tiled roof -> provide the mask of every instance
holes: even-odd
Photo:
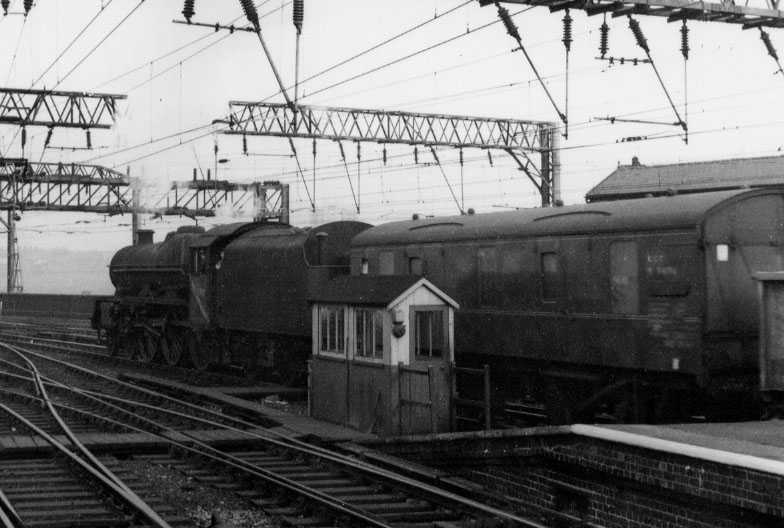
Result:
[[[637,163],[620,166],[585,195],[588,202],[641,197],[648,195],[664,195],[672,192],[683,193],[703,192],[753,187],[784,185],[784,155],[764,157],[733,159],[648,166]]]

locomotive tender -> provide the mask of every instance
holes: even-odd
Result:
[[[753,191],[724,191],[487,214],[423,219],[385,224],[363,231],[352,240],[351,273],[374,275],[417,274],[426,276],[461,304],[455,319],[455,355],[458,366],[490,364],[497,401],[542,402],[552,422],[565,422],[601,416],[620,421],[673,420],[704,413],[710,418],[753,417],[758,403],[758,314],[757,287],[752,278],[754,272],[784,269],[784,189],[772,188]]]
[[[201,370],[212,364],[238,364],[288,382],[302,377],[310,347],[311,322],[307,297],[310,282],[328,280],[332,275],[348,273],[348,251],[351,237],[370,226],[361,222],[345,221],[329,223],[308,229],[301,229],[286,224],[261,222],[228,224],[208,230],[181,228],[161,242],[124,247],[117,252],[110,263],[110,276],[116,291],[113,299],[96,303],[92,324],[107,335],[109,348],[115,353],[126,352],[149,362],[160,358],[170,365],[186,362]]]

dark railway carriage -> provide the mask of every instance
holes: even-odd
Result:
[[[352,273],[378,275],[413,273],[428,276],[461,304],[455,323],[456,362],[463,365],[491,364],[497,399],[509,402],[543,402],[552,419],[559,421],[605,417],[624,421],[683,418],[697,412],[730,418],[753,411],[756,397],[758,312],[753,272],[782,269],[784,234],[784,192],[781,188],[755,191],[734,191],[640,199],[544,209],[407,221],[381,225],[357,235],[352,246]]]
[[[131,348],[130,352],[150,362],[159,357],[172,365],[186,360],[200,369],[213,364],[239,364],[289,381],[303,373],[311,335],[310,313],[307,301],[309,281],[327,279],[334,274],[348,272],[350,239],[369,225],[357,222],[334,222],[309,229],[274,223],[242,223],[220,226],[205,232],[180,231],[170,234],[164,242],[123,248],[114,257],[110,266],[111,279],[117,290],[111,302],[97,303],[94,324],[109,335],[110,345],[119,353],[122,346]]]

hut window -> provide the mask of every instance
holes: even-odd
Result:
[[[423,359],[446,358],[448,348],[446,325],[446,314],[444,309],[418,309],[414,308],[414,354],[417,359]]]
[[[378,359],[383,359],[383,321],[382,312],[378,310],[357,309],[355,313],[355,333],[356,349],[355,353],[356,357]]]
[[[320,334],[320,348],[321,352],[337,353],[341,354],[345,352],[344,337],[344,321],[345,317],[343,308],[335,306],[323,306],[319,308],[320,316],[319,332]]]

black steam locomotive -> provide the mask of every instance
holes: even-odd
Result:
[[[753,417],[758,397],[758,301],[753,272],[784,269],[784,192],[780,188],[752,191],[732,191],[606,202],[565,207],[405,221],[381,225],[360,233],[352,243],[352,274],[424,274],[461,304],[455,319],[455,357],[459,366],[490,364],[497,400],[517,403],[522,410],[531,409],[524,402],[542,402],[552,421],[593,420],[602,413],[610,420],[637,421],[687,418],[696,414],[727,418]]]
[[[752,417],[758,403],[758,304],[753,272],[784,269],[784,189],[729,191],[396,222],[373,227],[358,222],[337,222],[305,230],[281,224],[236,224],[201,233],[178,232],[159,244],[123,248],[111,262],[111,276],[117,291],[113,301],[98,303],[95,316],[96,326],[106,329],[113,349],[125,346],[149,361],[159,355],[171,364],[186,360],[201,369],[211,363],[242,363],[289,379],[303,370],[312,332],[307,300],[308,285],[348,271],[356,275],[425,275],[461,304],[455,319],[456,362],[462,366],[490,364],[496,399],[523,407],[540,402],[553,422],[593,420],[602,415],[621,422],[687,418],[696,414],[725,418]]]
[[[149,362],[160,359],[171,365],[187,363],[201,370],[213,364],[236,364],[258,370],[264,375],[289,382],[302,375],[310,348],[311,325],[307,297],[309,282],[327,280],[334,275],[347,273],[349,244],[352,237],[370,225],[349,221],[329,223],[308,230],[276,223],[243,223],[220,226],[205,232],[201,229],[181,228],[161,242],[125,247],[117,252],[110,263],[110,276],[116,291],[114,299],[97,302],[92,324],[105,333],[109,348],[115,354],[125,353]]]

